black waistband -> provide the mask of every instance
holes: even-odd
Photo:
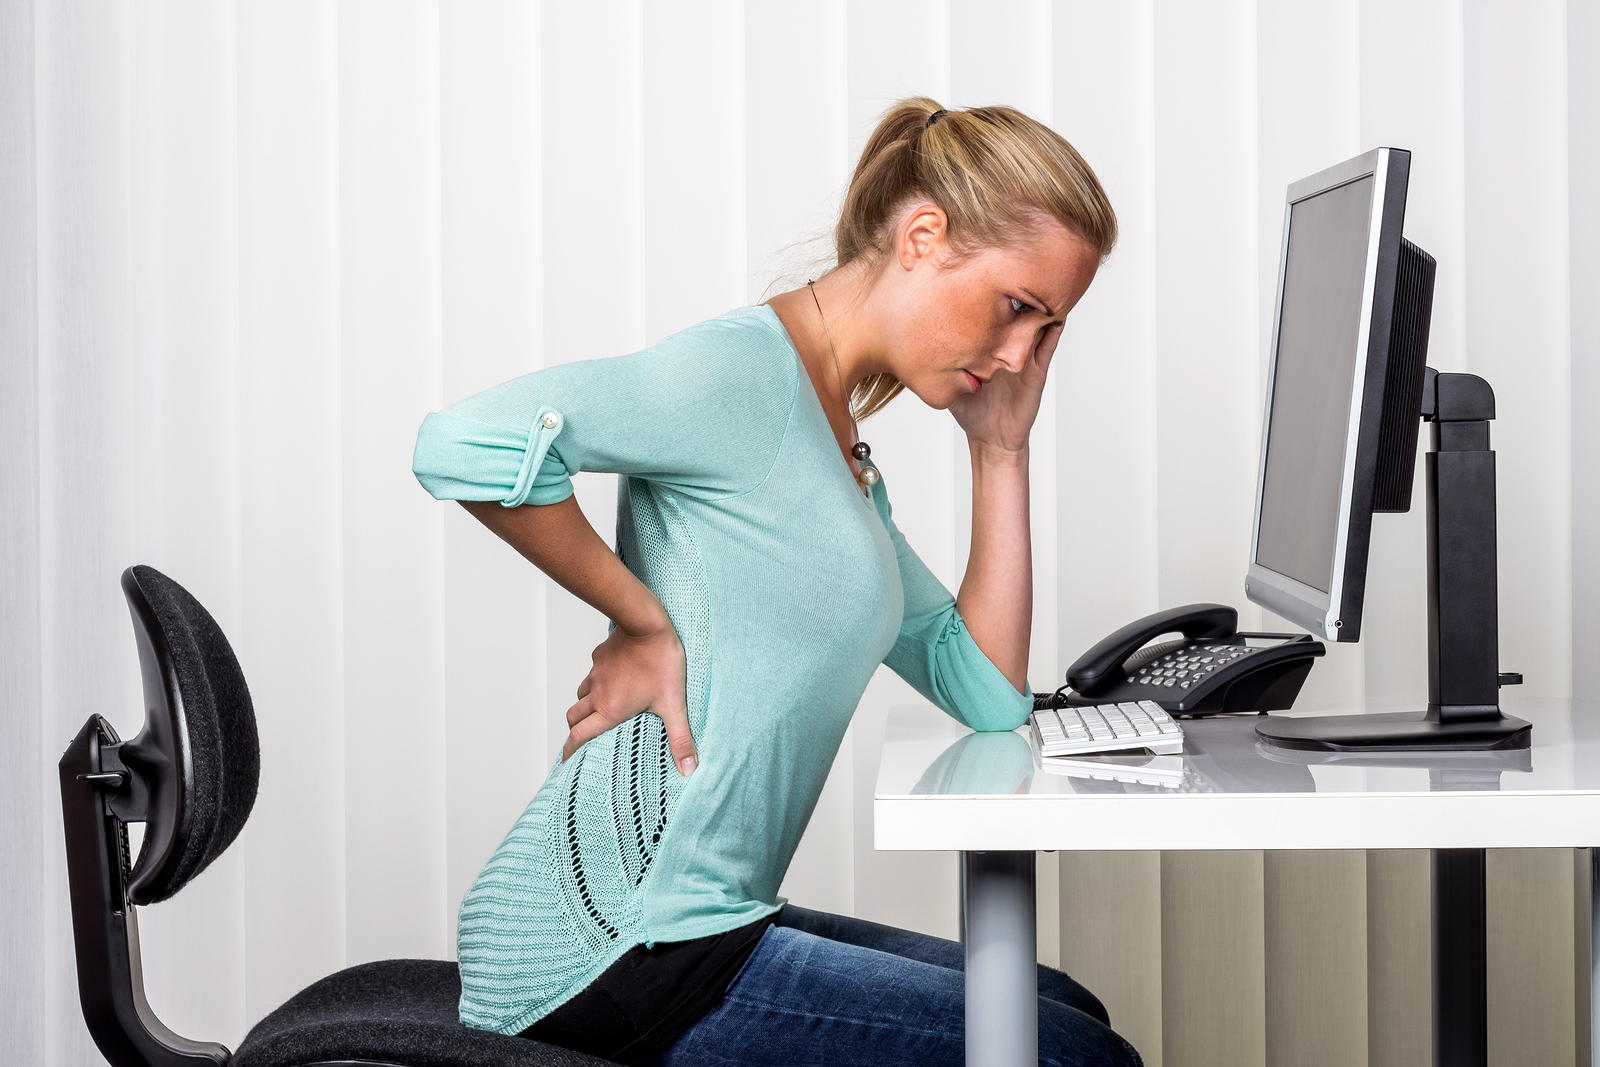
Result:
[[[718,1004],[769,926],[776,922],[776,914],[731,931],[689,941],[656,943],[653,949],[638,945],[628,951],[582,991],[519,1035],[608,1059],[626,1065],[648,1064],[667,1049],[679,1035]]]

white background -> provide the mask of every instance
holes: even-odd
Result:
[[[9,1062],[96,1063],[76,1002],[54,763],[87,714],[105,713],[126,736],[140,723],[137,665],[116,576],[135,561],[164,569],[208,605],[233,640],[254,692],[264,757],[259,800],[239,843],[175,901],[142,913],[150,1001],[178,1033],[228,1042],[310,980],[365,959],[451,955],[459,896],[542,778],[603,621],[410,476],[412,438],[422,414],[530,368],[627,351],[808,276],[860,145],[887,104],[915,92],[954,106],[1006,102],[1053,124],[1083,152],[1107,186],[1122,222],[1122,243],[1068,326],[1034,442],[1036,613],[1030,680],[1042,691],[1102,633],[1158,606],[1217,599],[1262,622],[1242,594],[1284,187],[1289,181],[1380,144],[1414,151],[1407,235],[1439,259],[1430,364],[1486,375],[1498,394],[1502,664],[1543,696],[1570,695],[1573,652],[1595,642],[1597,461],[1600,115],[1600,14],[1593,0],[1491,0],[848,2],[417,0],[59,3],[0,0],[0,836],[0,1027]],[[886,670],[870,686],[784,890],[797,902],[954,935],[953,859],[872,852],[870,795],[885,708],[915,698]],[[1417,706],[1424,697],[1421,511],[1375,521],[1363,644],[1333,649],[1313,674],[1301,706]],[[951,420],[907,395],[862,428],[894,491],[898,523],[944,581],[959,581],[968,530],[966,457]],[[587,475],[579,497],[599,530],[611,531],[612,480]],[[1054,866],[1044,864],[1042,912],[1053,918]]]

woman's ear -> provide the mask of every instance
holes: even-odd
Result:
[[[948,242],[948,219],[946,213],[934,203],[922,203],[912,207],[898,229],[895,252],[903,270],[912,271],[922,264],[934,262],[945,252]]]

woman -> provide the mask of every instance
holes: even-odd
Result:
[[[1008,107],[949,112],[922,98],[893,107],[864,148],[835,231],[839,266],[813,284],[693,327],[633,355],[557,366],[509,382],[428,417],[418,437],[414,471],[434,497],[457,500],[530,561],[614,622],[577,694],[561,759],[462,901],[459,930],[463,1022],[635,1063],[958,1064],[963,1057],[961,947],[951,942],[781,904],[776,894],[868,678],[885,662],[940,708],[976,730],[1014,730],[1032,707],[1026,676],[1031,610],[1027,442],[1064,317],[1082,296],[1115,239],[1115,215],[1091,170],[1061,137]],[[972,551],[958,598],[951,598],[894,527],[885,484],[855,426],[903,389],[952,414],[969,439],[973,474]],[[1041,1062],[1068,1064],[1138,1063],[1137,1054],[1109,1029],[1100,1002],[1065,975],[1040,967]],[[573,499],[569,475],[581,469],[620,473],[616,553],[595,534]]]

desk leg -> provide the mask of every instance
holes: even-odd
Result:
[[[1433,1061],[1436,1067],[1487,1067],[1487,1022],[1485,852],[1481,849],[1435,849],[1430,856],[1433,923]]]
[[[1038,1060],[1038,986],[1036,948],[1036,857],[1034,852],[966,852],[962,854],[962,932],[965,949],[965,1034],[967,1067],[1035,1067]]]

